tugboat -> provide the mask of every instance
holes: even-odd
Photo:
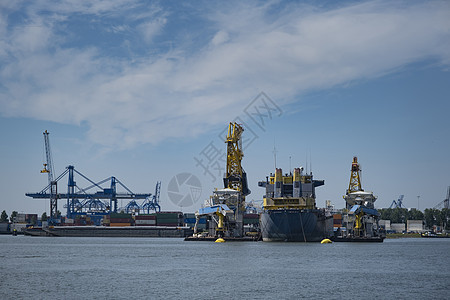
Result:
[[[349,187],[344,198],[346,202],[346,208],[347,214],[344,215],[343,224],[345,227],[336,231],[332,240],[336,242],[382,242],[385,238],[385,232],[380,229],[379,222],[380,213],[375,209],[374,204],[377,198],[372,192],[364,191],[361,186],[360,173],[360,166],[357,160],[354,156],[351,170],[351,174]]]
[[[326,215],[325,210],[316,208],[315,195],[315,188],[324,185],[324,180],[314,180],[312,173],[308,174],[303,174],[303,168],[295,168],[294,173],[282,175],[282,169],[277,168],[274,174],[266,177],[266,181],[259,181],[258,186],[266,188],[266,193],[263,200],[264,204],[263,211],[260,217],[260,227],[263,241],[309,242],[319,242],[326,238],[331,236],[333,231],[333,220],[331,215]]]

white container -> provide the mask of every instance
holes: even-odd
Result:
[[[139,226],[140,225],[156,225],[156,220],[135,220],[135,225]]]
[[[397,233],[401,233],[405,231],[406,229],[406,224],[402,223],[392,223],[391,226],[391,230],[395,231]]]

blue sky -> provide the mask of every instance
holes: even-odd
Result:
[[[2,164],[0,210],[40,213],[50,210],[48,201],[28,199],[24,193],[40,191],[46,184],[47,177],[39,173],[43,162],[43,130],[49,131],[56,176],[70,164],[96,182],[114,175],[136,193],[152,193],[157,180],[162,180],[161,205],[166,210],[195,211],[215,187],[222,187],[218,170],[215,180],[196,164],[209,145],[225,151],[225,145],[218,137],[230,121],[239,118],[249,129],[243,134],[254,141],[245,147],[244,167],[247,171],[252,194],[246,199],[261,200],[263,193],[256,183],[274,170],[273,147],[277,148],[277,166],[288,172],[291,165],[311,168],[316,178],[325,180],[325,185],[317,189],[317,204],[322,207],[328,199],[337,207],[344,207],[342,196],[348,186],[352,156],[357,155],[362,165],[362,185],[378,196],[377,207],[386,207],[402,193],[406,207],[417,207],[417,196],[421,195],[419,208],[432,207],[442,201],[450,184],[449,133],[448,117],[450,92],[450,4],[445,1],[362,1],[303,1],[229,1],[225,3],[208,1],[151,1],[119,1],[11,1],[0,4],[0,122],[3,134],[0,152]],[[167,196],[168,184],[173,177],[185,171],[199,177],[202,187],[201,196],[195,203],[181,207]],[[259,126],[247,113],[262,103],[261,92],[277,110]],[[77,180],[81,187],[87,187],[81,179]]]

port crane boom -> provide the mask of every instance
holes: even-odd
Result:
[[[44,144],[46,157],[46,161],[44,164],[44,168],[39,172],[48,174],[48,185],[50,188],[50,221],[52,222],[57,216],[57,181],[54,180],[53,176],[54,172],[51,152],[49,138],[49,133],[46,129],[43,133],[44,137]]]

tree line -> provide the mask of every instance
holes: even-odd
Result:
[[[425,226],[431,229],[434,225],[441,226],[447,230],[450,230],[450,209],[444,208],[442,210],[431,208],[426,209],[422,212],[418,210],[413,208],[409,210],[405,208],[385,208],[383,209],[378,209],[378,211],[381,215],[381,219],[385,220],[389,220],[393,223],[405,223],[406,225],[407,220],[421,220],[425,222]]]

